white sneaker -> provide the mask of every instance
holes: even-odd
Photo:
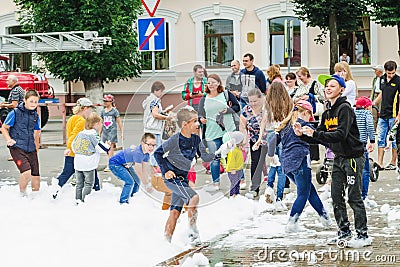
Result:
[[[258,193],[255,191],[250,191],[246,193],[245,196],[246,198],[251,199],[255,199],[253,198],[257,197]]]
[[[321,224],[322,222],[323,227],[330,227],[332,224],[332,222],[330,218],[328,217],[330,216],[326,217],[321,216],[320,218]]]
[[[240,190],[245,190],[247,185],[246,182],[240,182]]]
[[[358,235],[357,236],[353,238],[347,242],[347,247],[356,248],[361,248],[366,246],[370,246],[372,243],[372,238],[368,236],[364,236]]]
[[[215,183],[216,184],[209,184],[208,186],[204,187],[205,191],[210,192],[215,192],[219,190],[220,190],[220,188],[219,184]]]
[[[275,196],[273,188],[269,187],[267,187],[265,191],[266,202],[270,204],[274,203],[275,199]]]
[[[299,226],[298,221],[294,221],[296,220],[292,217],[290,217],[287,224],[285,228],[285,232],[288,233],[295,233],[305,231],[305,228]]]
[[[365,208],[368,209],[373,209],[377,207],[377,205],[376,201],[372,200],[371,200],[367,197],[363,200]]]
[[[84,202],[82,200],[78,199],[75,200],[75,205],[77,206],[83,204]]]
[[[201,240],[199,235],[199,231],[196,229],[189,229],[189,236],[188,234],[189,241],[191,245],[196,246],[201,245]]]
[[[105,167],[103,171],[106,172],[110,172],[111,170],[110,171],[109,167]]]
[[[275,208],[277,212],[283,212],[288,210],[287,206],[280,200],[279,200],[275,202]]]

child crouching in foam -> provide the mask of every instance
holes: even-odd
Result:
[[[270,140],[268,148],[268,156],[274,160],[275,148],[277,144],[282,143],[282,150],[281,154],[282,158],[282,170],[287,177],[297,185],[297,197],[293,204],[288,222],[285,228],[286,232],[298,232],[300,229],[298,225],[298,220],[308,200],[312,206],[317,212],[321,219],[322,224],[328,227],[331,223],[330,219],[324,207],[312,182],[311,165],[309,150],[309,144],[301,140],[296,134],[294,130],[294,126],[299,125],[300,127],[306,125],[312,127],[309,121],[313,119],[313,109],[310,103],[304,100],[301,100],[296,103],[292,112],[283,120],[281,125],[276,130],[277,134]]]
[[[110,148],[110,140],[105,143],[99,141],[100,138],[98,134],[102,126],[102,118],[97,114],[93,112],[87,117],[85,124],[85,129],[78,134],[71,145],[72,149],[75,154],[74,162],[76,178],[77,178],[76,191],[76,204],[82,203],[87,195],[91,193],[91,190],[94,184],[95,172],[98,166],[101,152],[108,152]]]

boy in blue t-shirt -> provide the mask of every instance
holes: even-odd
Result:
[[[34,90],[28,90],[25,94],[24,103],[19,104],[16,108],[9,113],[2,126],[1,131],[14,161],[21,174],[19,181],[19,185],[21,196],[23,197],[27,196],[26,189],[29,182],[31,179],[32,192],[39,192],[40,184],[39,164],[38,160],[37,151],[39,146],[40,124],[40,120],[36,110],[37,106],[38,106],[39,96],[38,92]]]
[[[129,203],[129,198],[138,191],[142,180],[147,191],[151,192],[151,185],[148,180],[147,170],[148,168],[147,164],[149,160],[150,155],[156,147],[156,137],[151,133],[145,133],[141,139],[141,144],[138,146],[133,146],[117,153],[109,159],[109,168],[116,177],[125,183],[120,196],[120,204]]]
[[[196,244],[200,243],[199,233],[196,225],[197,217],[197,206],[199,202],[199,195],[189,186],[188,173],[192,165],[193,160],[197,154],[205,161],[209,162],[215,158],[213,153],[207,153],[205,147],[197,133],[199,128],[198,115],[192,106],[187,106],[180,109],[177,114],[177,123],[181,130],[180,132],[173,135],[164,143],[155,150],[154,156],[161,170],[165,184],[172,192],[172,197],[170,209],[170,214],[165,226],[165,238],[170,242],[184,203],[188,207],[189,229],[189,239],[192,244]]]

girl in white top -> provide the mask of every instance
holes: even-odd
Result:
[[[346,62],[342,61],[337,63],[336,63],[334,67],[335,74],[342,77],[345,81],[346,85],[346,87],[342,95],[347,97],[347,101],[351,104],[352,108],[355,104],[355,100],[357,96],[357,86],[353,78],[350,68],[349,64]]]

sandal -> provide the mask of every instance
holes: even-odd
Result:
[[[390,163],[390,164],[385,167],[385,170],[396,170],[397,167],[394,165]]]

